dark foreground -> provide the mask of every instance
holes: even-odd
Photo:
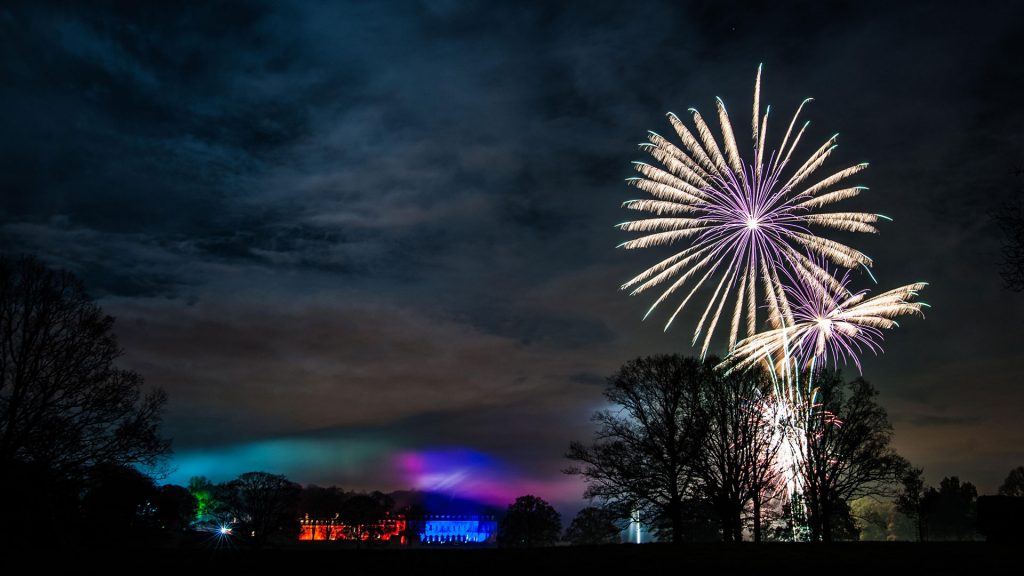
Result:
[[[208,574],[221,569],[233,574],[260,573],[297,574],[319,569],[335,572],[432,574],[436,573],[503,574],[520,570],[530,576],[540,570],[601,574],[617,571],[671,570],[678,573],[706,572],[759,574],[789,572],[795,574],[901,574],[907,576],[929,576],[935,574],[1009,574],[1021,566],[1022,549],[1019,545],[976,542],[938,543],[898,543],[858,542],[829,544],[691,544],[675,546],[661,544],[588,547],[561,547],[527,550],[489,549],[341,549],[316,545],[272,550],[210,549],[175,550],[171,549],[67,550],[44,553],[26,550],[0,556],[0,569],[24,555],[32,558],[32,567],[48,574],[48,567],[73,567],[75,572],[100,568],[106,573],[201,571]]]

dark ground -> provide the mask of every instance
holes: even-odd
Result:
[[[491,549],[343,549],[311,546],[261,551],[234,549],[177,550],[170,549],[68,550],[46,554],[24,551],[32,556],[34,570],[63,567],[73,568],[75,573],[98,568],[104,573],[175,572],[181,571],[209,573],[213,570],[234,574],[305,574],[312,570],[366,574],[397,574],[413,572],[419,574],[501,574],[530,571],[599,574],[627,571],[631,573],[668,569],[679,574],[705,573],[716,574],[742,573],[753,574],[789,572],[795,574],[895,574],[903,576],[928,576],[936,574],[1012,574],[1020,567],[1022,558],[1020,545],[977,542],[921,543],[856,542],[824,545],[783,543],[751,544],[626,545],[591,547],[562,547],[527,550]],[[0,572],[17,566],[19,553],[0,555]]]

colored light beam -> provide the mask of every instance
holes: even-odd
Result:
[[[465,448],[440,448],[399,453],[394,458],[395,465],[408,484],[417,490],[447,495],[453,498],[465,499],[503,508],[522,495],[532,494],[553,502],[571,503],[577,501],[581,488],[580,479],[562,476],[542,479],[535,478],[512,466],[486,454]]]

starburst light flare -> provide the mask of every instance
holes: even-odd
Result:
[[[729,349],[736,345],[742,324],[748,337],[758,330],[757,308],[766,306],[768,323],[776,328],[792,323],[793,318],[788,296],[779,281],[778,266],[783,266],[806,283],[837,289],[837,281],[814,260],[822,258],[844,268],[870,267],[872,259],[845,244],[815,235],[812,228],[871,233],[877,232],[873,224],[885,216],[859,212],[822,212],[822,208],[855,196],[867,188],[839,184],[868,166],[864,163],[850,166],[819,180],[810,179],[835,150],[837,135],[831,137],[801,164],[791,168],[792,156],[809,123],[793,132],[806,99],[796,111],[777,149],[765,153],[770,106],[761,117],[759,112],[761,67],[755,83],[752,123],[753,160],[742,159],[729,116],[721,99],[716,100],[721,134],[721,147],[703,117],[692,108],[696,137],[677,115],[667,115],[683,147],[651,131],[643,147],[659,164],[633,163],[641,176],[628,179],[629,183],[649,194],[650,198],[628,200],[622,206],[654,216],[619,224],[620,229],[644,234],[619,246],[628,250],[686,243],[684,249],[654,265],[621,286],[637,294],[666,285],[646,315],[675,293],[686,293],[666,324],[666,329],[702,286],[715,286],[694,333],[693,344],[704,334],[701,355],[706,355],[712,335],[725,312],[729,317]],[[728,300],[733,300],[731,315],[725,308]]]

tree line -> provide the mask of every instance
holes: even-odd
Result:
[[[429,512],[427,506],[403,492],[407,504],[396,508],[396,497],[379,492],[355,493],[333,487],[301,486],[281,475],[251,471],[227,482],[215,483],[198,476],[187,486],[159,485],[155,479],[165,474],[171,443],[159,431],[168,396],[162,390],[146,387],[142,375],[115,365],[123,353],[114,334],[114,321],[89,296],[82,281],[69,272],[51,269],[34,256],[10,257],[0,253],[0,542],[7,544],[67,545],[142,544],[172,541],[184,544],[198,536],[226,537],[260,546],[276,539],[291,541],[297,536],[300,517],[334,519],[372,532],[381,518],[393,513],[417,517]],[[550,544],[560,536],[560,517],[549,504],[533,496],[523,496],[509,506],[500,525],[499,542],[510,546]]]
[[[585,495],[603,516],[621,527],[639,517],[659,539],[675,542],[716,539],[729,541],[857,539],[861,533],[876,535],[884,517],[886,537],[890,536],[895,514],[917,522],[917,539],[975,539],[977,493],[973,485],[948,477],[938,487],[926,488],[920,468],[913,468],[892,446],[893,431],[874,387],[860,376],[846,381],[838,371],[815,372],[813,395],[796,409],[803,410],[799,426],[792,426],[793,413],[774,400],[771,380],[761,371],[727,374],[714,369],[718,359],[699,360],[678,355],[657,355],[630,360],[609,378],[603,395],[611,406],[594,414],[595,433],[592,443],[572,442],[566,455],[572,462],[565,472],[583,477],[587,485]],[[1024,470],[1016,469],[1000,492],[1024,497],[1009,486],[1024,482]],[[797,437],[780,435],[780,428],[795,432]]]
[[[170,451],[170,442],[159,433],[166,395],[159,389],[145,390],[140,374],[114,365],[122,352],[113,333],[113,321],[89,297],[81,281],[70,273],[51,270],[33,257],[12,258],[0,255],[0,537],[5,541],[42,541],[52,543],[75,538],[91,538],[100,531],[90,529],[110,522],[142,534],[165,520],[151,514],[146,524],[119,524],[114,518],[123,511],[109,508],[110,486],[116,484],[125,489],[150,493],[149,503],[178,500],[182,493],[171,488],[156,490],[152,480],[136,471],[136,467],[154,472]],[[174,508],[169,502],[160,509]]]
[[[718,361],[662,355],[631,360],[610,378],[604,394],[612,407],[595,414],[596,433],[592,443],[572,442],[567,455],[573,463],[566,472],[584,477],[593,506],[580,512],[562,535],[560,515],[547,503],[531,494],[517,499],[503,514],[498,541],[507,546],[549,545],[560,539],[578,544],[615,543],[626,524],[638,518],[662,540],[727,539],[800,539],[804,520],[811,540],[844,539],[866,534],[890,538],[910,521],[919,540],[973,538],[984,509],[973,484],[946,477],[937,487],[925,487],[921,470],[911,467],[891,446],[892,428],[872,386],[862,378],[845,381],[837,371],[815,374],[816,392],[799,429],[806,435],[796,443],[800,465],[786,478],[778,464],[788,454],[779,431],[792,416],[772,400],[771,383],[759,372],[724,374],[711,369]],[[140,374],[116,366],[122,353],[113,331],[114,322],[89,297],[81,281],[69,273],[50,269],[34,257],[0,257],[0,540],[7,543],[143,542],[191,534],[206,521],[226,522],[235,536],[259,546],[274,538],[292,539],[300,516],[335,517],[361,526],[390,513],[421,515],[427,508],[396,503],[395,494],[345,492],[337,488],[302,487],[279,475],[255,471],[219,485],[198,477],[187,487],[157,484],[171,447],[159,430],[167,396],[159,389],[146,388]],[[1024,499],[1024,468],[1015,468],[1000,489],[1001,500],[987,510],[1017,510]],[[1009,530],[1019,516],[996,515],[985,530]],[[798,499],[787,498],[793,483],[799,484]]]

